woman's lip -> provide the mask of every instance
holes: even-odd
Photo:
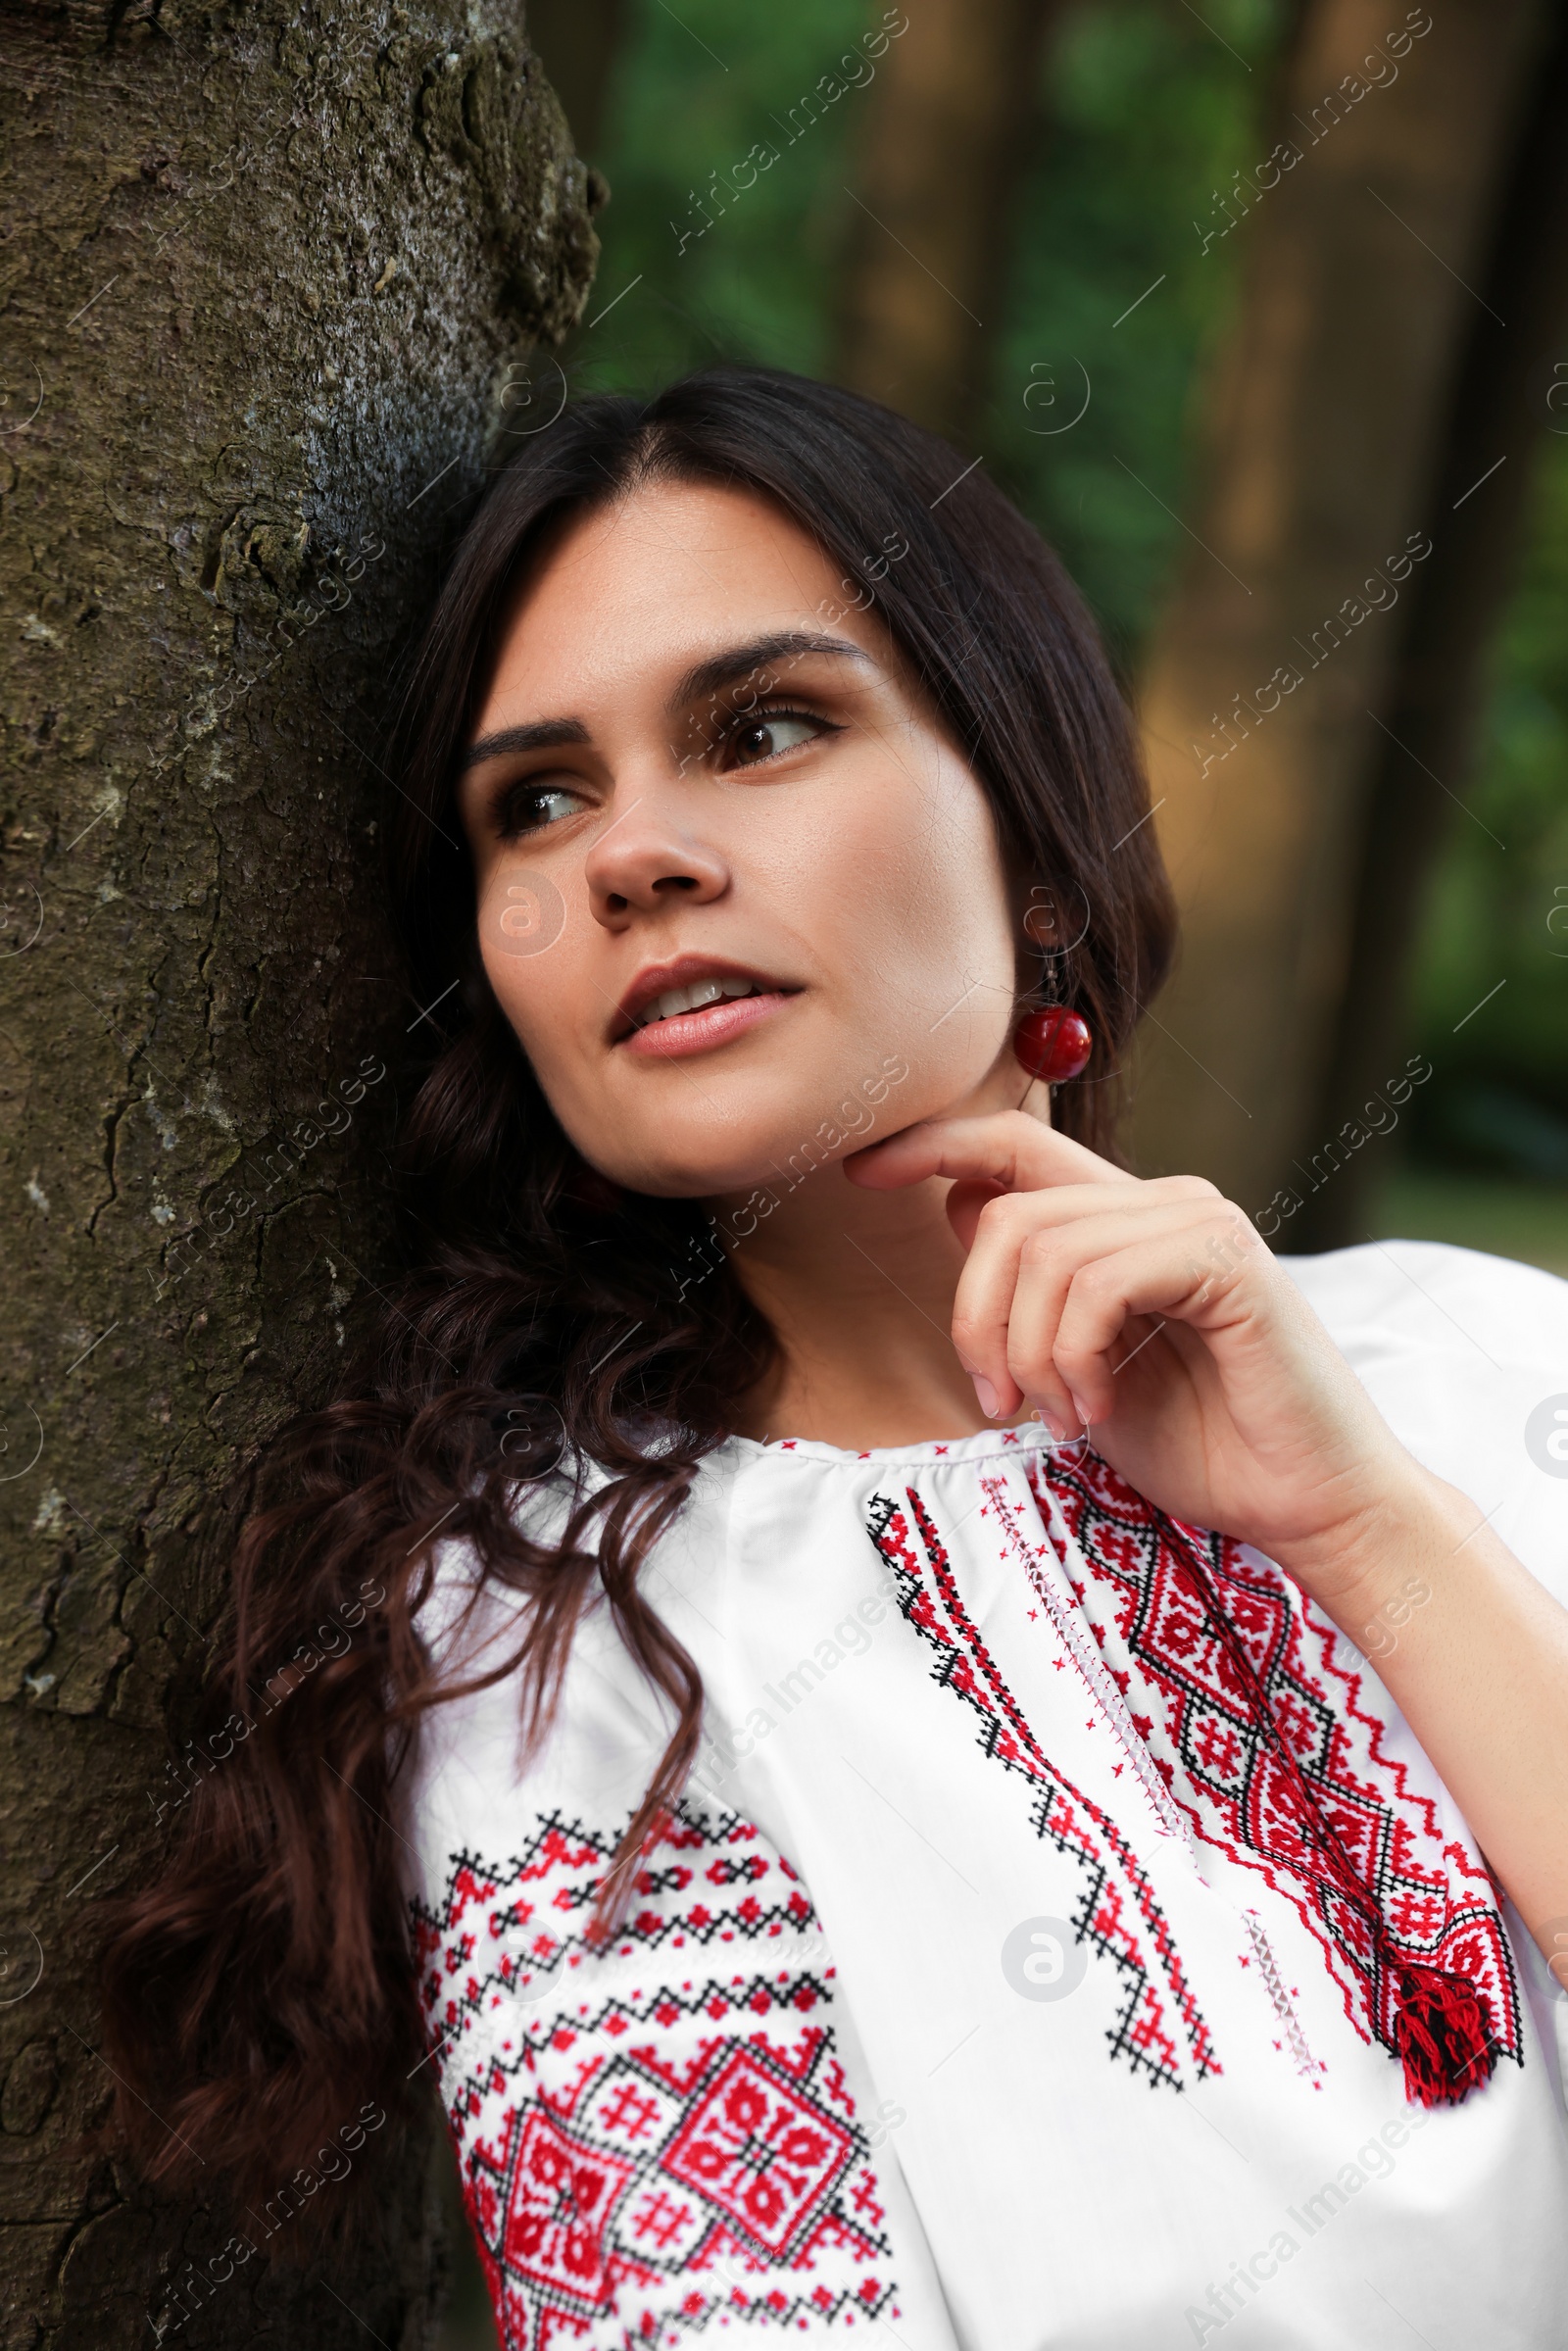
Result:
[[[743,998],[723,999],[695,1010],[657,1020],[632,1030],[615,1049],[644,1058],[672,1058],[711,1050],[778,1011],[790,1001],[790,995],[774,991]]]
[[[694,983],[738,983],[740,994],[753,988],[761,993],[793,992],[760,971],[693,953],[685,953],[662,963],[646,967],[617,1006],[611,1042],[618,1042],[627,1029],[653,1016],[659,998],[668,991],[687,988]]]

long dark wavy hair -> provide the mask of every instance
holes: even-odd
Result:
[[[437,1542],[468,1545],[481,1571],[527,1595],[521,1643],[486,1680],[514,1672],[526,1734],[547,1726],[584,1598],[601,1586],[625,1643],[674,1712],[674,1733],[599,1889],[600,1921],[617,1917],[651,1828],[679,1794],[697,1747],[703,1691],[695,1664],[641,1594],[638,1571],[777,1345],[722,1256],[699,1202],[638,1196],[604,1181],[564,1134],[488,985],[478,951],[473,874],[454,808],[454,779],[492,671],[504,617],[546,531],[658,479],[719,485],[766,497],[821,547],[858,602],[868,601],[989,797],[1009,873],[1038,879],[1061,911],[1047,987],[1086,1014],[1096,1045],[1086,1078],[1055,1096],[1057,1123],[1096,1150],[1113,1151],[1121,1053],[1172,952],[1173,916],[1129,717],[1092,622],[1055,557],[1002,494],[948,444],[865,399],[789,374],[723,367],[701,371],[650,399],[594,395],[570,407],[500,470],[460,544],[406,683],[391,819],[392,878],[417,998],[445,1023],[401,1138],[412,1242],[407,1274],[371,1306],[339,1393],[270,1445],[232,1564],[232,1596],[195,1741],[197,1787],[157,1879],[114,1911],[104,1958],[106,2054],[125,2084],[121,2127],[149,2175],[226,2174],[243,2194],[265,2194],[363,2102],[390,2098],[422,2055],[396,1816],[399,1777],[422,1712],[445,1693],[416,1627]],[[571,1500],[563,1540],[546,1544],[518,1525],[519,1486],[564,1475]],[[666,1273],[695,1253],[710,1271],[683,1291]]]

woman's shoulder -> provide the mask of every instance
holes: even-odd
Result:
[[[1438,1242],[1393,1239],[1281,1262],[1403,1444],[1429,1468],[1472,1496],[1515,1552],[1562,1598],[1568,1599],[1568,1547],[1563,1539],[1568,1510],[1568,1282],[1536,1266]]]
[[[635,1665],[596,1578],[587,1584],[537,1729],[532,1732],[523,1660],[538,1633],[538,1596],[482,1568],[471,1544],[460,1538],[443,1543],[435,1555],[433,1579],[415,1625],[443,1695],[419,1716],[402,1782],[404,1823],[416,1887],[428,1902],[438,1896],[456,1856],[488,1849],[498,1832],[520,1815],[581,1817],[585,1802],[598,1820],[622,1826],[638,1805],[673,1726],[670,1708]],[[517,1500],[517,1519],[539,1541],[557,1533],[565,1512],[560,1498],[531,1492]]]
[[[1475,1347],[1491,1333],[1508,1352],[1523,1347],[1560,1351],[1568,1326],[1568,1282],[1538,1266],[1443,1242],[1399,1239],[1376,1241],[1312,1256],[1282,1256],[1280,1262],[1341,1343],[1363,1346],[1413,1339],[1420,1345],[1446,1319],[1450,1341],[1465,1344],[1467,1322],[1476,1327]]]

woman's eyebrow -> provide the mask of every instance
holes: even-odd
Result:
[[[485,737],[469,748],[464,756],[461,772],[496,757],[589,742],[589,731],[580,719],[560,718],[514,726]]]
[[[831,636],[789,631],[772,634],[713,656],[691,668],[678,682],[667,706],[672,711],[707,699],[732,683],[775,662],[815,654],[849,658],[875,667],[873,657],[851,641]]]
[[[773,663],[814,655],[848,658],[875,667],[873,657],[850,641],[831,636],[793,631],[776,632],[710,658],[689,670],[679,682],[667,705],[672,710],[709,698],[726,686]],[[516,725],[483,737],[464,754],[461,772],[495,758],[591,741],[589,730],[579,718],[558,718]]]

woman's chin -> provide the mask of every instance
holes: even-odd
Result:
[[[650,1154],[646,1160],[633,1164],[621,1157],[619,1165],[596,1154],[594,1163],[623,1188],[656,1198],[701,1200],[722,1214],[727,1205],[738,1209],[759,1195],[770,1195],[773,1204],[781,1203],[808,1173],[819,1181],[838,1171],[838,1160],[816,1152],[807,1168],[791,1164],[789,1145],[770,1151],[765,1146],[745,1151],[714,1152],[710,1157],[684,1154],[680,1160]]]

